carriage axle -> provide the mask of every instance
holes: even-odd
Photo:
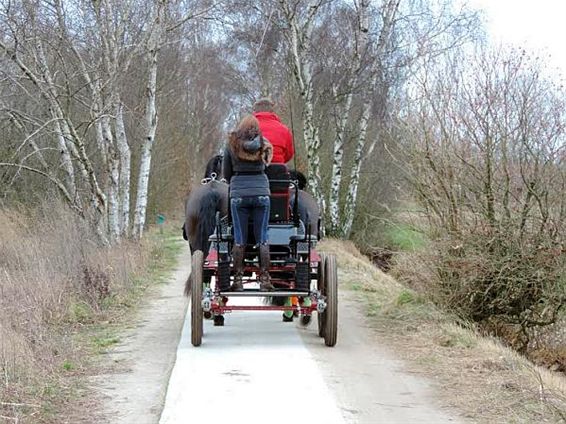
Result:
[[[216,314],[216,315],[238,310],[247,311],[296,311],[305,315],[310,315],[314,312],[323,313],[326,309],[327,305],[325,297],[321,295],[319,291],[314,291],[307,295],[306,292],[286,291],[263,292],[253,289],[249,289],[239,292],[214,292],[212,289],[208,288],[203,291],[201,304],[203,312]],[[296,297],[303,298],[308,297],[310,300],[310,305],[305,305],[302,300],[299,305],[294,306],[290,305],[227,305],[230,296],[233,297]]]
[[[229,313],[233,311],[296,311],[303,315],[310,315],[317,310],[317,306],[313,305],[309,307],[283,306],[259,305],[224,305],[226,306],[214,305],[209,312],[213,314],[220,314]]]

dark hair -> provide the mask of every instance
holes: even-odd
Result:
[[[240,122],[237,127],[235,132],[233,132],[236,138],[243,141],[248,140],[252,140],[260,135],[259,123],[256,118],[252,115],[246,115]]]

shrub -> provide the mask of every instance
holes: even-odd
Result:
[[[497,51],[480,53],[467,62],[452,63],[440,76],[430,75],[423,84],[422,97],[414,118],[405,125],[407,139],[415,142],[406,149],[407,174],[415,197],[426,212],[427,222],[423,227],[431,241],[425,252],[416,254],[427,259],[434,273],[427,288],[436,301],[455,310],[463,317],[480,323],[489,331],[508,334],[507,338],[520,350],[526,350],[535,328],[551,325],[559,319],[561,309],[566,302],[566,160],[566,98],[563,89],[545,77],[537,62],[520,52],[503,53]]]

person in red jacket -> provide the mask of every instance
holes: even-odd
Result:
[[[293,136],[290,130],[282,123],[280,119],[274,112],[274,102],[268,98],[260,98],[253,106],[253,115],[257,118],[262,135],[270,142],[273,147],[273,153],[272,164],[285,164],[293,158],[294,154]],[[293,310],[283,311],[283,322],[293,322]],[[299,298],[294,297],[284,299],[285,306],[297,306]],[[307,305],[310,299],[305,299]]]
[[[291,160],[294,155],[293,136],[288,127],[283,124],[278,116],[274,112],[274,102],[268,98],[260,98],[253,106],[253,114],[259,122],[260,130],[262,134],[273,146],[273,158],[272,163],[276,163],[285,164]]]

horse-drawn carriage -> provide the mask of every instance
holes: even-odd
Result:
[[[275,291],[263,292],[256,288],[259,271],[259,253],[251,231],[244,257],[244,291],[229,291],[234,275],[234,269],[231,257],[233,239],[231,217],[216,213],[215,230],[209,239],[210,245],[206,258],[202,250],[193,251],[190,285],[191,301],[191,341],[194,346],[199,346],[203,339],[203,319],[213,319],[222,326],[224,314],[236,311],[263,311],[267,310],[290,311],[301,316],[304,323],[308,322],[313,313],[317,312],[318,332],[328,346],[335,346],[337,338],[337,314],[338,302],[336,257],[315,251],[319,232],[319,225],[314,225],[300,204],[301,198],[297,181],[292,181],[284,165],[272,165],[268,170],[271,193],[271,207],[269,227],[270,262],[269,271]],[[253,298],[260,297],[269,299],[269,304],[233,304],[229,301],[235,297]],[[296,302],[281,302],[281,300],[295,298]]]

